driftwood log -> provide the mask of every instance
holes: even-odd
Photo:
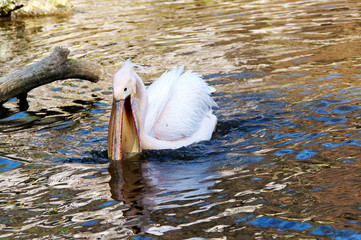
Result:
[[[0,106],[4,103],[12,98],[16,97],[20,99],[20,101],[26,101],[27,93],[34,88],[59,80],[63,80],[73,78],[88,80],[92,82],[97,82],[101,77],[103,72],[101,66],[90,62],[86,60],[77,60],[69,58],[68,57],[70,50],[64,47],[56,47],[54,51],[49,56],[44,58],[40,61],[23,69],[0,78]]]

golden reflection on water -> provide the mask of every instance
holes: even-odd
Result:
[[[84,58],[101,64],[107,72],[104,79],[96,84],[78,80],[61,81],[37,88],[29,93],[29,111],[19,112],[16,101],[6,103],[0,111],[0,157],[21,161],[22,165],[12,170],[0,173],[0,237],[39,238],[65,237],[84,238],[125,238],[131,235],[180,239],[196,237],[237,239],[272,238],[318,238],[359,236],[360,232],[360,115],[360,58],[361,4],[357,1],[172,1],[88,1],[74,0],[75,12],[72,16],[20,19],[0,19],[0,76],[35,62],[50,53],[55,46],[64,45],[69,47],[73,58]],[[165,71],[184,63],[188,68],[201,73],[210,84],[218,89],[214,97],[221,108],[215,111],[219,119],[213,141],[177,151],[163,152],[148,152],[126,162],[108,162],[103,151],[106,147],[106,133],[111,100],[111,77],[122,63],[122,58],[129,58],[146,66],[149,73],[141,75],[148,83]],[[329,225],[331,233],[316,230]]]

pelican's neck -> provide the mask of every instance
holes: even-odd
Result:
[[[136,76],[136,82],[137,92],[136,99],[138,107],[138,111],[137,113],[139,117],[139,123],[140,131],[143,132],[148,105],[148,96],[146,88],[141,78],[137,75]]]

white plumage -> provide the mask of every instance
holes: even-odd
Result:
[[[217,107],[217,105],[209,96],[215,89],[208,86],[204,80],[197,74],[190,71],[183,72],[184,66],[168,72],[163,73],[162,76],[150,85],[147,90],[149,101],[145,124],[145,131],[158,139],[173,141],[192,136],[200,127],[201,122],[204,117],[209,118],[212,111],[212,107]],[[212,128],[209,132],[213,132]]]

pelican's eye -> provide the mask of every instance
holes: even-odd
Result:
[[[124,91],[127,91],[127,88],[124,88]]]

